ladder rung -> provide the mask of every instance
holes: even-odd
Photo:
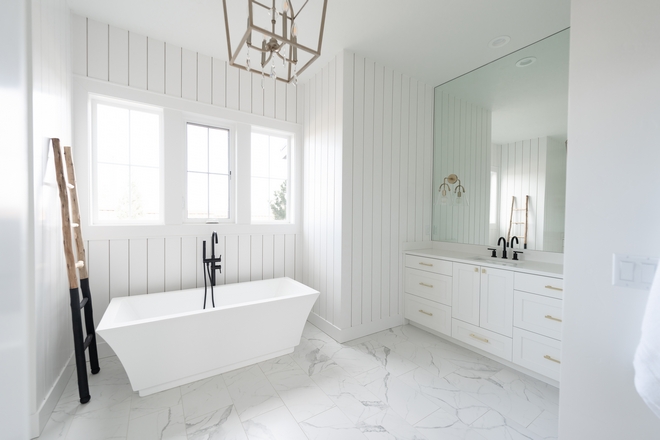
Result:
[[[85,307],[88,302],[88,298],[85,298],[81,301],[80,306],[81,309]]]
[[[514,209],[514,211],[525,211],[528,209],[524,208],[518,208]]]
[[[66,183],[66,186],[70,189],[74,189],[75,187],[75,186],[69,183]]]
[[[78,223],[73,223],[70,225],[74,228],[76,228],[80,226]]]
[[[87,349],[90,344],[94,338],[94,334],[88,334],[84,342],[84,349]]]
[[[513,224],[525,224],[525,222],[513,222]]]
[[[75,265],[76,268],[80,268],[85,266],[83,265],[85,265],[83,261],[78,261]]]

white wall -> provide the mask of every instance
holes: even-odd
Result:
[[[3,250],[0,254],[0,390],[0,422],[3,437],[10,439],[23,439],[28,437],[29,429],[30,398],[29,357],[28,296],[34,291],[28,286],[30,277],[28,260],[30,239],[30,188],[29,173],[24,172],[29,168],[30,139],[28,126],[29,104],[29,37],[29,9],[27,0],[10,0],[0,3],[0,41],[12,44],[0,44],[0,130],[3,136],[2,160],[0,160],[0,246]]]
[[[438,189],[449,174],[456,174],[465,190],[465,194],[469,201],[469,206],[460,207],[452,206],[442,206],[437,202],[434,207],[433,239],[437,241],[478,244],[494,244],[489,241],[490,174],[491,154],[491,140],[492,112],[467,101],[439,91],[435,96],[436,100],[435,131],[436,143],[439,147],[434,155],[433,198],[439,197]],[[450,185],[453,196],[456,185]]]
[[[31,226],[33,233],[30,256],[32,276],[28,279],[34,292],[31,303],[32,345],[31,374],[33,381],[31,395],[31,435],[36,435],[45,424],[71,372],[67,365],[73,350],[69,293],[62,241],[59,196],[55,176],[52,148],[49,138],[58,137],[65,145],[71,142],[71,86],[69,13],[66,0],[31,1],[32,116],[32,139],[31,162],[33,220]]]
[[[313,310],[312,320],[340,339],[352,338],[401,323],[401,243],[408,241],[430,241],[433,91],[430,86],[356,54],[345,52],[336,57],[306,84],[305,129],[305,179],[304,278],[307,283],[321,291],[321,298]]]
[[[641,0],[572,0],[571,5],[571,34],[568,147],[563,355],[562,362],[559,431],[561,440],[617,440],[621,439],[652,440],[660,437],[660,422],[644,404],[634,388],[632,363],[648,294],[644,291],[612,286],[612,253],[623,253],[660,257],[660,174],[657,169],[660,162],[660,105],[660,55],[660,26],[660,2]]]

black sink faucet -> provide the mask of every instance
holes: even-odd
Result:
[[[510,246],[513,250],[513,243],[515,239],[516,243],[517,244],[519,245],[519,240],[517,236],[513,236],[511,239]]]
[[[501,258],[505,259],[509,259],[507,257],[507,253],[506,249],[507,245],[506,240],[504,237],[500,237],[497,244],[498,244],[498,247],[501,243],[503,246],[503,254]]]

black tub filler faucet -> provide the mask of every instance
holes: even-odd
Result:
[[[212,305],[215,308],[213,287],[216,285],[216,270],[221,271],[221,255],[215,256],[215,246],[218,242],[217,232],[215,230],[212,235],[211,244],[211,258],[206,258],[206,241],[203,241],[203,260],[204,282],[205,291],[204,296],[204,303],[203,308],[206,309],[207,287],[207,277],[208,275],[210,285]]]

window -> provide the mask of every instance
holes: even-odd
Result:
[[[92,101],[93,185],[93,219],[95,223],[161,223],[161,125],[162,115],[160,110],[148,107],[95,99]]]
[[[230,134],[228,129],[219,128],[188,123],[187,128],[187,219],[217,220],[230,218],[229,199],[230,172],[229,149]]]
[[[284,222],[290,219],[289,199],[288,195],[290,160],[290,136],[269,134],[260,132],[253,132],[251,139],[251,175],[252,221],[256,223],[271,222]]]

